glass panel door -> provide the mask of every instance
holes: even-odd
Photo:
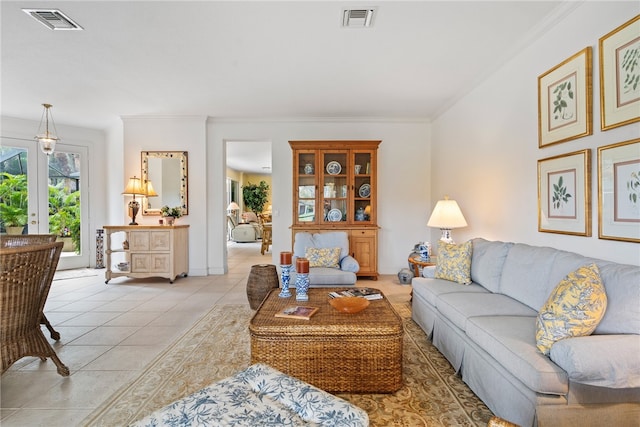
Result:
[[[56,151],[47,157],[48,211],[48,232],[59,235],[58,239],[65,242],[59,265],[64,269],[85,267],[89,265],[90,241],[88,226],[88,206],[87,157],[87,151],[85,147],[72,146],[58,143],[56,147]]]
[[[28,178],[37,174],[37,162],[28,161],[32,156],[31,150],[20,142],[3,138],[0,148],[0,232],[8,234],[21,234],[29,232],[30,212],[34,217],[37,200],[33,195],[37,194],[36,181]]]
[[[27,234],[56,234],[59,241],[63,241],[65,245],[57,269],[89,267],[89,256],[88,209],[82,194],[88,194],[86,179],[83,179],[82,170],[86,171],[87,151],[86,147],[80,147],[58,144],[54,153],[48,156],[40,152],[35,141],[3,138],[0,150],[0,173],[2,173],[0,186],[6,186],[10,183],[20,183],[20,190],[14,190],[10,203],[17,202],[15,194],[23,194],[27,201],[20,206],[24,226],[19,232]],[[0,207],[3,222],[0,231],[6,232],[8,198],[0,196]]]
[[[343,222],[347,221],[348,215],[348,172],[347,151],[339,152],[323,152],[323,159],[322,184],[323,215],[322,222]]]
[[[300,152],[296,162],[298,182],[297,185],[297,194],[298,204],[296,216],[298,223],[311,223],[316,222],[316,190],[317,186],[316,181],[316,159],[315,152],[311,151],[309,152]]]
[[[372,157],[371,152],[360,152],[356,151],[353,157],[354,164],[353,168],[354,172],[354,216],[353,220],[357,222],[371,222],[373,217],[373,208],[371,198],[372,187],[371,162]]]

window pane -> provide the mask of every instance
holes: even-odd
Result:
[[[49,232],[57,235],[59,240],[64,241],[63,256],[65,252],[71,254],[81,252],[80,241],[81,220],[80,169],[80,155],[76,153],[55,152],[48,157],[49,223]]]

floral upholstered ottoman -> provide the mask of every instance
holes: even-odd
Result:
[[[226,379],[222,380],[171,404],[134,423],[133,426],[294,426],[328,426],[363,427],[369,425],[368,415],[365,411],[341,399],[302,381],[284,374],[264,364],[256,364]]]

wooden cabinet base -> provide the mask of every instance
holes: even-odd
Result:
[[[188,241],[189,225],[175,225],[173,226],[104,226],[106,233],[106,262],[105,283],[109,282],[112,278],[124,276],[134,278],[160,277],[169,279],[171,284],[178,276],[187,277],[189,265],[188,256]],[[112,235],[119,232],[124,232],[127,244],[121,249],[113,249],[112,244]],[[125,253],[124,267],[113,271],[112,257],[113,253]]]
[[[357,260],[360,266],[360,270],[356,275],[360,278],[368,277],[374,280],[378,280],[378,258],[377,254],[378,240],[378,233],[379,227],[359,227],[337,226],[329,228],[320,226],[292,226],[292,246],[295,239],[295,234],[301,232],[318,233],[336,231],[343,231],[347,232],[349,239],[349,254]]]

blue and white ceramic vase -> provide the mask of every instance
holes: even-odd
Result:
[[[306,163],[304,167],[304,173],[308,175],[310,175],[314,173],[314,169],[313,164],[309,163]]]
[[[428,242],[421,242],[418,248],[420,255],[421,261],[425,261],[429,260],[430,256],[430,243]]]
[[[309,280],[308,273],[297,273],[296,280],[296,301],[309,301],[308,293],[309,285]]]
[[[282,287],[281,291],[278,296],[281,298],[287,298],[292,296],[292,295],[289,289],[291,264],[287,265],[281,265],[281,273]]]

